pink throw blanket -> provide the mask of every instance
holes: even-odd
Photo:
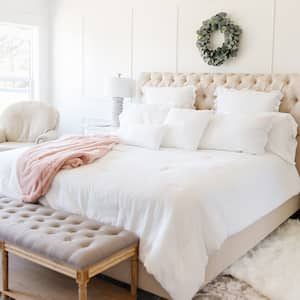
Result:
[[[113,146],[119,142],[116,137],[108,136],[73,136],[45,143],[34,146],[23,153],[17,161],[17,175],[22,194],[22,201],[29,203],[36,203],[38,199],[46,194],[57,173],[62,169],[67,169],[76,168],[82,165],[89,164],[103,157],[111,150]]]

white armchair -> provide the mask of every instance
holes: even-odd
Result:
[[[0,143],[2,143],[6,141],[5,135],[5,131],[4,130],[0,128]]]
[[[19,102],[11,105],[3,111],[0,117],[0,151],[10,150],[39,143],[48,141],[56,138],[57,134],[56,130],[58,126],[59,114],[56,109],[49,105],[42,102],[32,101],[26,102]]]

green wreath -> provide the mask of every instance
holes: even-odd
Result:
[[[242,31],[238,25],[236,25],[228,18],[226,13],[220,13],[203,22],[203,24],[197,32],[197,46],[205,62],[209,64],[209,65],[218,66],[222,65],[226,60],[232,57],[236,57],[238,52],[239,47],[240,37]],[[219,30],[224,36],[224,43],[219,47],[215,49],[211,49],[210,44],[211,37],[212,33]]]

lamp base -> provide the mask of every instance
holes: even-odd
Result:
[[[124,98],[118,97],[113,97],[112,100],[112,123],[113,127],[118,127],[120,126],[120,122],[119,117],[123,110],[123,104]]]

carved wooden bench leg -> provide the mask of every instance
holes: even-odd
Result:
[[[138,246],[136,249],[136,252],[134,256],[132,256],[131,261],[131,293],[134,298],[138,297],[137,296],[138,277],[138,268],[139,264],[138,257]]]
[[[7,295],[4,293],[8,291],[8,284],[9,286],[8,279],[8,253],[5,249],[4,247],[4,243],[3,242],[2,251],[2,292],[3,290],[2,300],[7,300],[9,299]]]
[[[78,300],[86,300],[88,299],[87,294],[87,285],[89,280],[89,276],[87,271],[83,271],[81,272],[77,272],[77,279],[76,279],[78,286]]]

